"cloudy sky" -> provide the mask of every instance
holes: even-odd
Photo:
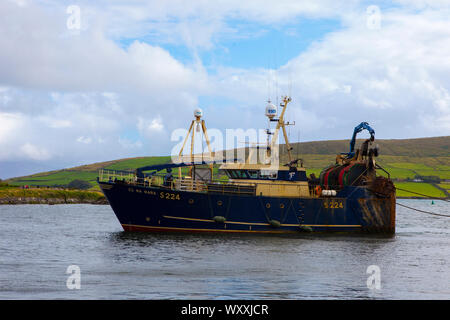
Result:
[[[89,163],[127,157],[169,154],[178,141],[171,141],[172,132],[178,128],[187,128],[196,107],[202,108],[208,128],[265,128],[264,109],[269,98],[276,103],[285,94],[293,96],[287,119],[296,122],[296,127],[290,129],[291,139],[305,141],[350,138],[354,127],[362,121],[370,122],[378,138],[407,138],[450,135],[450,0],[345,1],[323,0],[223,0],[175,1],[103,0],[97,1],[1,0],[0,5],[0,178],[4,178]]]

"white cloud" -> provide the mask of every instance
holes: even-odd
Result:
[[[11,100],[11,96],[8,93],[9,89],[8,87],[0,87],[0,106],[2,103],[5,107]]]
[[[440,9],[448,9],[450,8],[450,4],[448,0],[395,0],[395,2],[404,5],[408,7],[412,7],[416,9],[425,9],[429,8]]]
[[[361,121],[368,121],[376,128],[378,137],[399,138],[450,134],[450,59],[450,27],[448,3],[439,1],[396,1],[401,5],[381,10],[382,23],[377,31],[367,28],[367,2],[347,1],[343,4],[331,0],[309,1],[236,1],[196,1],[187,5],[182,1],[118,1],[112,2],[77,1],[81,9],[82,27],[78,36],[67,31],[65,6],[58,1],[23,2],[26,6],[19,6],[12,1],[0,2],[0,129],[0,160],[12,160],[24,158],[84,163],[138,155],[145,151],[152,155],[170,153],[170,131],[176,128],[187,128],[192,118],[192,111],[202,101],[208,128],[231,128],[262,127],[266,125],[263,113],[268,94],[268,78],[272,79],[271,98],[276,103],[275,92],[293,95],[288,120],[295,120],[303,140],[348,138],[354,126]],[[203,65],[200,53],[219,47],[227,51],[224,40],[246,41],[262,30],[246,30],[244,26],[253,25],[273,27],[297,37],[304,37],[296,28],[296,22],[305,17],[312,19],[327,18],[340,19],[343,27],[328,34],[277,70],[261,68],[231,68],[215,63],[212,67]],[[192,56],[192,62],[181,62],[175,53],[161,47],[162,43],[187,50]]]
[[[27,0],[7,0],[15,4],[20,7],[23,7],[27,5]]]
[[[92,142],[92,138],[88,137],[81,136],[77,138],[76,141],[82,143],[86,144],[90,144]]]
[[[182,90],[195,90],[204,83],[202,70],[198,70],[196,66],[191,67],[183,65],[171,56],[169,52],[159,47],[136,41],[125,49],[111,40],[106,38],[100,25],[96,25],[79,36],[60,37],[67,32],[65,21],[65,12],[53,11],[30,5],[22,9],[7,2],[0,2],[0,8],[6,18],[0,24],[0,80],[13,86],[37,88],[54,91],[88,91],[117,92],[126,90],[150,94],[159,92],[163,89]]]
[[[120,138],[119,137],[118,142],[123,148],[128,149],[140,149],[143,147],[143,143],[139,140],[135,141],[133,141],[129,139],[124,138]]]
[[[139,131],[146,135],[150,135],[155,132],[161,132],[164,128],[161,117],[158,117],[150,120],[139,117],[138,120],[137,127]]]
[[[51,157],[50,153],[44,148],[28,143],[26,143],[20,147],[21,152],[27,157],[33,160],[41,160],[39,161],[51,159]]]
[[[303,135],[303,139],[340,139],[348,137],[353,127],[361,121],[368,121],[375,124],[380,137],[404,138],[437,135],[449,135],[450,131],[444,120],[450,116],[448,93],[450,86],[450,20],[445,12],[435,11],[413,12],[401,9],[383,11],[383,24],[379,30],[371,30],[366,27],[364,14],[350,21],[348,27],[328,34],[323,40],[312,45],[304,52],[276,71],[276,79],[279,93],[288,93],[292,84],[293,108],[301,104],[303,112],[296,120],[301,127],[308,127],[311,122],[317,124]],[[233,70],[228,68],[219,71],[220,88],[224,94],[248,104],[267,95],[267,70]]]
[[[73,125],[71,121],[66,119],[60,119],[49,116],[40,116],[42,117],[38,117],[37,120],[41,121],[43,124],[51,128],[56,128],[54,129],[63,128],[68,128],[73,126],[71,125]]]
[[[125,0],[115,1],[113,5],[108,1],[85,1],[77,1],[86,20],[90,21],[101,19],[105,31],[110,38],[119,39],[125,38],[130,39],[144,37],[153,41],[167,43],[183,44],[191,49],[209,49],[220,41],[218,37],[241,37],[247,30],[239,30],[228,20],[237,21],[247,21],[266,25],[271,24],[281,25],[292,22],[301,17],[318,18],[340,17],[353,10],[360,1],[356,0],[348,0],[344,2],[338,2],[331,0],[284,0],[272,1],[250,0],[245,1],[237,0],[201,0],[191,1],[188,6],[184,0],[154,1],[135,1],[131,2]]]
[[[0,145],[6,142],[13,137],[19,133],[22,127],[22,120],[20,115],[11,113],[4,113],[0,112]],[[3,150],[2,155],[3,157],[5,154],[5,150]]]

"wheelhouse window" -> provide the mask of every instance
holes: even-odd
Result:
[[[256,170],[248,170],[247,172],[249,176],[250,179],[258,179],[259,175],[257,174],[260,173]]]
[[[249,175],[247,171],[248,170],[227,170],[226,172],[229,178],[236,179],[249,179],[250,176]]]
[[[269,179],[276,180],[278,177],[278,171],[274,170],[252,170],[232,169],[228,169],[224,171],[228,177],[232,179]]]
[[[275,170],[261,170],[260,172],[261,178],[266,179],[277,179],[278,172]]]
[[[237,178],[235,174],[234,170],[227,170],[225,171],[228,177],[232,179],[236,179]]]

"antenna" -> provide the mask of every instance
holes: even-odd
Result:
[[[270,101],[270,70],[268,66],[267,71],[268,69],[267,78],[267,100]]]
[[[293,68],[289,67],[288,76],[288,88],[289,96],[292,96],[292,69]]]
[[[279,105],[278,96],[278,80],[277,71],[275,71],[276,76],[275,77],[276,96],[276,103],[277,107]]]
[[[277,52],[278,46],[275,46],[274,51],[274,71],[275,77],[274,75],[275,83],[276,105],[277,106],[279,106],[278,93],[278,67],[277,63],[278,61]]]

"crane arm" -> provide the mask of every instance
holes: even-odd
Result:
[[[375,133],[374,129],[371,128],[367,122],[362,122],[357,126],[355,127],[352,138],[350,142],[350,152],[348,153],[348,157],[353,157],[354,155],[354,150],[356,139],[356,135],[363,130],[368,130],[371,136],[370,139],[372,142],[374,139]]]

